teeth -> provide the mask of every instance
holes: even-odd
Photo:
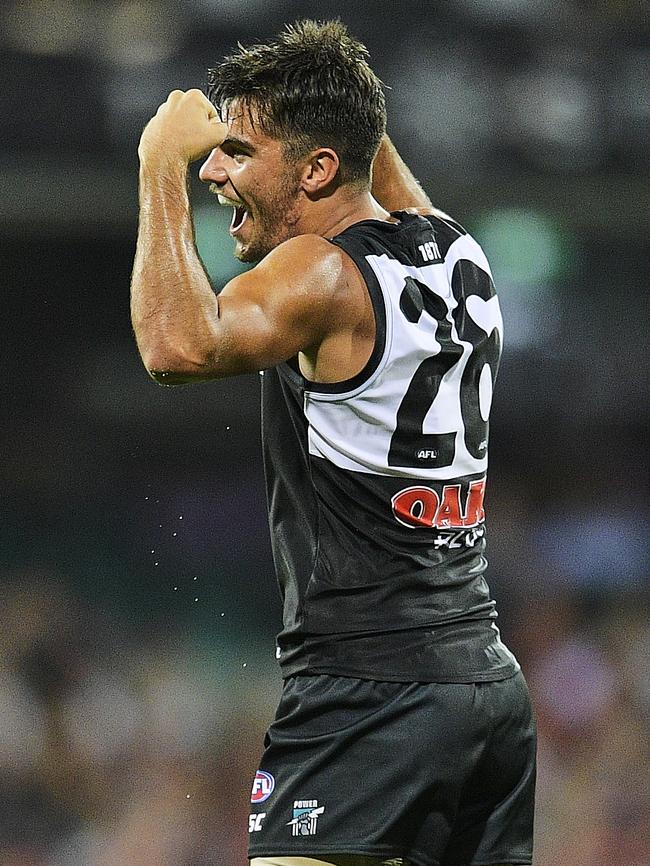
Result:
[[[225,206],[225,207],[229,206],[237,208],[238,207],[242,207],[242,203],[231,199],[219,193],[217,194],[220,205]]]

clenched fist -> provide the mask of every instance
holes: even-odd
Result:
[[[185,92],[178,90],[173,90],[143,131],[138,148],[138,152],[142,166],[156,166],[172,162],[186,165],[204,156],[224,141],[228,129],[227,124],[221,122],[214,107],[200,90],[193,89]]]

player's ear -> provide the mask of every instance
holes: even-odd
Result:
[[[310,153],[302,175],[302,188],[309,195],[315,195],[334,182],[337,176],[339,168],[339,158],[336,152],[329,148],[320,148]]]

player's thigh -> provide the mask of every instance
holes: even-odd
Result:
[[[287,857],[253,858],[250,862],[252,866],[409,866],[409,862],[401,858],[384,859],[362,855],[328,855],[327,860],[301,857]]]

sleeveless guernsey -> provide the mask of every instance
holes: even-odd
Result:
[[[443,215],[424,217],[397,211],[397,223],[369,220],[353,225],[332,240],[354,260],[367,285],[376,320],[376,342],[364,371],[344,383],[313,383],[301,376],[296,358],[262,373],[262,433],[272,547],[284,610],[277,652],[283,675],[325,673],[388,681],[474,682],[507,678],[518,670],[518,662],[501,641],[495,622],[497,614],[486,580],[484,496],[487,466],[488,416],[502,345],[502,320],[488,263],[480,247],[460,225]]]

